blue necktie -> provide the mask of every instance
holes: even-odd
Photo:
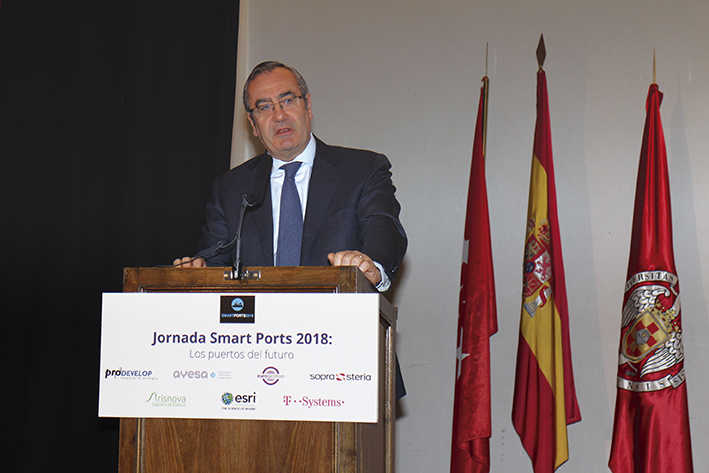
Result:
[[[302,240],[303,220],[301,205],[294,178],[296,173],[302,162],[292,162],[281,166],[285,173],[282,189],[280,206],[279,225],[276,260],[276,266],[296,266],[300,265],[300,257]]]

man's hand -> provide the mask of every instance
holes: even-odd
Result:
[[[371,258],[362,252],[354,250],[346,250],[328,254],[328,259],[333,266],[355,266],[362,271],[367,279],[376,287],[382,279],[379,269],[376,266]]]
[[[206,260],[200,257],[199,258],[189,257],[181,257],[183,258],[178,258],[173,261],[173,265],[179,268],[199,268],[206,267]]]

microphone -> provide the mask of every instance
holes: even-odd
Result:
[[[223,240],[219,240],[215,246],[211,254],[201,257],[207,260],[228,249],[236,244],[236,254],[232,268],[233,275],[239,280],[241,276],[240,265],[241,237],[244,217],[247,209],[260,205],[264,197],[260,195],[260,200],[254,199],[250,194],[242,193],[241,200],[239,224],[233,238],[228,243]],[[195,257],[188,261],[189,262],[193,261],[199,257]],[[238,274],[236,273],[237,269],[239,270]]]
[[[236,242],[236,248],[234,261],[232,267],[232,279],[240,280],[243,275],[241,264],[241,237],[244,219],[246,210],[250,208],[259,207],[263,202],[270,184],[270,174],[271,168],[268,166],[264,166],[265,175],[263,180],[264,184],[261,188],[249,193],[242,193],[242,197],[239,222],[235,236],[230,245]]]
[[[241,194],[241,200],[239,224],[233,238],[228,243],[223,240],[219,240],[210,254],[201,256],[196,256],[186,261],[172,266],[180,266],[185,264],[189,264],[200,257],[207,260],[230,248],[236,243],[236,252],[232,268],[232,278],[241,279],[242,275],[241,266],[241,236],[244,217],[247,209],[260,206],[263,202],[269,183],[266,179],[266,185],[255,192],[245,192]],[[270,167],[267,169],[270,174]]]
[[[232,278],[235,279],[240,280],[242,276],[241,261],[241,237],[244,219],[247,209],[254,207],[260,204],[263,199],[263,194],[259,200],[250,200],[247,193],[242,193],[239,223],[234,237],[228,246],[236,243],[236,248],[234,261],[232,267]]]

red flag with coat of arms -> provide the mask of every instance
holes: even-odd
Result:
[[[649,89],[646,105],[647,112],[638,172],[629,261],[623,301],[614,428],[609,467],[615,473],[689,473],[693,472],[682,337],[682,323],[678,279],[674,261],[669,181],[665,143],[659,108],[663,96],[654,82]]]

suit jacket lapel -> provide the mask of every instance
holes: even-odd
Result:
[[[303,232],[301,263],[307,265],[312,263],[313,247],[322,226],[326,221],[330,204],[337,188],[337,174],[335,170],[336,162],[329,147],[321,141],[316,138],[316,152],[309,184],[307,204]]]
[[[267,154],[255,159],[261,159],[254,171],[254,182],[265,185],[264,197],[261,205],[247,212],[247,216],[245,220],[251,219],[258,232],[258,239],[261,249],[261,259],[267,265],[273,265],[273,223],[270,179],[272,167],[272,159]]]

